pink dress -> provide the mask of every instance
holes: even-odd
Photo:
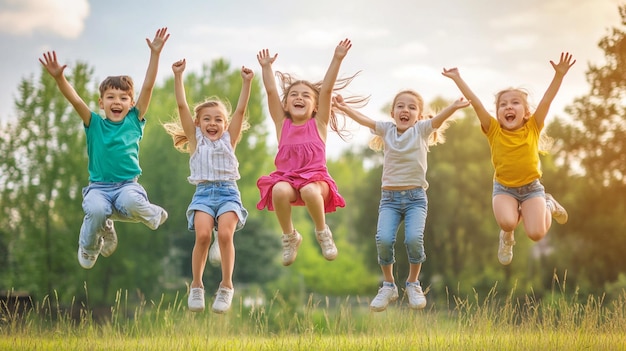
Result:
[[[336,207],[345,207],[345,201],[338,191],[336,184],[329,174],[326,164],[325,144],[320,137],[317,128],[315,119],[311,118],[305,124],[297,126],[293,124],[292,120],[287,118],[283,124],[275,162],[276,170],[269,175],[260,177],[257,183],[261,198],[257,205],[257,209],[261,210],[267,207],[270,212],[274,210],[272,199],[272,189],[275,184],[282,181],[290,183],[297,190],[310,183],[324,181],[329,185],[329,193],[324,205],[326,213],[336,211]],[[304,202],[299,196],[291,205],[298,206],[305,206]]]

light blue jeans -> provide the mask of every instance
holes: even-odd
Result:
[[[153,230],[158,229],[165,211],[159,206],[150,203],[144,188],[134,180],[112,183],[106,182],[93,182],[82,189],[83,200],[82,205],[85,216],[80,230],[79,245],[88,252],[97,252],[97,246],[99,238],[103,233],[105,222],[107,218],[117,221],[132,222],[141,222]]]
[[[397,232],[402,221],[404,220],[405,230],[405,238],[404,243],[406,247],[408,257],[408,261],[412,264],[416,264],[424,262],[426,258],[424,247],[424,232],[428,206],[428,201],[426,192],[422,187],[413,189],[398,191],[382,190],[381,198],[379,208],[379,214],[376,237],[376,243],[378,254],[378,263],[381,265],[389,265],[395,263],[395,256],[394,247],[396,240]]]

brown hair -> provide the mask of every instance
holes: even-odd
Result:
[[[102,97],[107,89],[118,89],[127,92],[131,98],[131,101],[134,101],[134,85],[133,81],[131,77],[126,75],[119,76],[110,76],[102,81],[99,87],[100,96]]]
[[[304,80],[299,80],[288,74],[277,71],[275,74],[279,81],[282,92],[282,96],[281,103],[285,106],[289,92],[293,86],[304,85],[310,88],[314,92],[315,105],[317,106],[319,102],[319,94],[322,86],[322,82],[312,82]],[[339,135],[340,138],[344,141],[351,136],[351,133],[345,129],[346,124],[345,117],[342,122],[340,127],[335,109],[331,107],[329,122],[330,128]],[[333,88],[332,92],[338,92],[347,87],[360,72],[358,72],[350,77],[337,79]],[[358,107],[362,107],[366,105],[370,97],[353,96],[343,98],[345,103]],[[285,117],[291,119],[289,112],[285,111]],[[316,112],[313,113],[313,118],[315,118]]]

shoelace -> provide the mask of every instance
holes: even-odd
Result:
[[[216,300],[223,303],[228,303],[228,299],[229,295],[227,290],[219,288],[217,293]]]
[[[319,231],[318,236],[320,240],[320,244],[326,249],[332,249],[332,239],[327,230],[322,231],[324,232],[320,232]]]
[[[284,236],[282,241],[283,247],[286,250],[292,251],[297,242],[297,235],[295,234],[289,234],[291,235]]]
[[[200,300],[202,297],[203,291],[200,289],[193,289],[191,292],[193,301],[194,300]]]

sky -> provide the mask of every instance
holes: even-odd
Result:
[[[233,68],[243,66],[252,68],[260,80],[260,67],[256,58],[258,51],[266,48],[278,55],[273,70],[294,74],[299,78],[314,81],[322,80],[337,44],[348,37],[353,45],[342,64],[339,76],[348,76],[361,71],[344,94],[372,96],[361,112],[376,120],[390,118],[381,111],[401,89],[412,89],[420,93],[427,102],[439,97],[452,100],[461,96],[453,82],[441,74],[442,68],[458,67],[464,79],[491,112],[496,91],[512,86],[524,88],[530,92],[531,103],[537,104],[555,73],[549,60],[558,62],[561,52],[571,52],[578,62],[569,70],[547,118],[567,117],[563,108],[590,91],[585,75],[589,65],[603,65],[604,53],[598,47],[598,41],[621,23],[618,7],[624,0],[532,0],[511,2],[498,0],[444,0],[440,1],[408,0],[326,0],[308,1],[278,0],[179,0],[175,1],[129,0],[90,1],[86,0],[0,0],[0,126],[16,118],[14,103],[22,79],[39,79],[42,67],[38,60],[47,51],[56,50],[60,62],[71,67],[77,62],[85,62],[94,69],[94,77],[98,82],[110,75],[130,74],[138,86],[143,82],[149,56],[146,38],[152,39],[158,28],[166,27],[171,35],[161,54],[157,85],[172,76],[171,64],[182,58],[187,59],[187,72],[200,72],[202,66],[220,58],[226,59]],[[371,134],[353,123],[354,138],[348,142],[341,141],[334,133],[329,133],[327,148],[330,156],[347,148],[366,144]]]

